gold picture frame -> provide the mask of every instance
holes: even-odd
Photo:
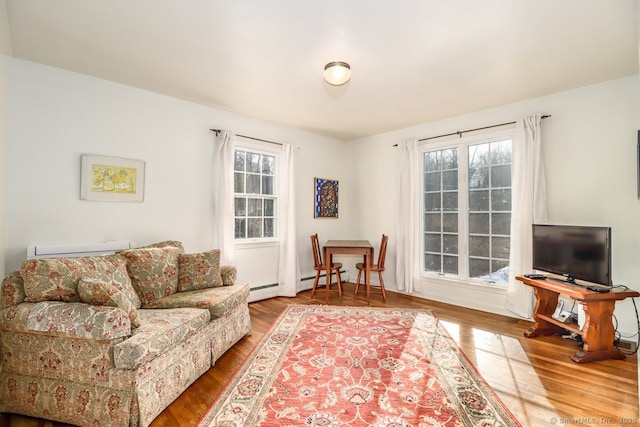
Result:
[[[128,202],[144,202],[145,162],[141,160],[97,155],[83,154],[81,160],[81,189],[80,200]]]

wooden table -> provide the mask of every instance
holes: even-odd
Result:
[[[326,276],[326,299],[328,304],[329,287],[331,274],[330,273],[330,267],[332,263],[332,258],[334,254],[347,255],[363,255],[366,268],[365,273],[366,283],[370,283],[370,274],[374,249],[370,242],[366,240],[328,240],[324,246],[324,259],[327,267]],[[367,287],[367,299],[369,299],[370,293],[369,287]]]
[[[615,332],[612,319],[616,301],[623,300],[629,297],[639,297],[640,293],[631,290],[617,289],[604,293],[589,290],[582,286],[565,283],[548,278],[541,280],[530,279],[523,276],[517,276],[516,279],[534,288],[536,300],[533,316],[536,324],[523,334],[529,338],[539,336],[561,334],[566,330],[581,335],[584,343],[583,349],[574,354],[571,358],[575,363],[583,363],[597,360],[610,359],[624,359],[625,355],[619,352],[614,346]],[[557,305],[559,295],[564,295],[583,303],[585,314],[585,322],[581,330],[576,322],[564,323],[552,317]]]

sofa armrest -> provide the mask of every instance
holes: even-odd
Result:
[[[223,286],[230,286],[234,284],[237,278],[237,269],[233,266],[224,265],[220,267],[220,273],[222,278]]]
[[[17,305],[25,301],[26,296],[24,287],[24,283],[19,271],[15,271],[5,277],[2,282],[2,288],[0,294],[0,309]]]
[[[4,331],[40,333],[51,336],[81,338],[100,340],[111,340],[116,338],[127,337],[131,335],[131,326],[129,318],[126,312],[119,308],[107,306],[97,306],[81,303],[72,303],[47,301],[36,303],[24,303],[0,310],[0,330]]]

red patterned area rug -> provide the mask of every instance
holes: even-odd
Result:
[[[217,400],[199,423],[199,427],[295,426],[315,427],[370,426],[390,427],[479,426],[521,426],[474,368],[433,314],[424,310],[295,305],[287,308],[273,327],[263,338]]]

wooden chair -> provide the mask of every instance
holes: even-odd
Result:
[[[312,290],[311,298],[312,299],[319,284],[321,273],[326,273],[327,265],[323,262],[317,234],[315,234],[310,236],[312,245],[314,260],[314,267],[316,274]],[[341,263],[331,263],[330,273],[331,275],[335,274],[337,279],[336,283],[332,282],[331,276],[329,282],[329,287],[326,288],[327,294],[327,302],[330,288],[333,284],[337,284],[338,292],[342,298],[342,284],[340,272],[342,265]]]
[[[372,287],[379,289],[376,293],[381,293],[384,301],[386,301],[386,295],[384,285],[383,277],[382,273],[384,272],[385,268],[386,249],[387,249],[388,236],[383,234],[379,251],[378,260],[377,264],[372,264],[370,272],[378,272],[379,281],[380,285]],[[365,262],[361,263],[357,263],[356,267],[358,270],[358,274],[355,287],[355,294],[357,295],[360,284],[361,277],[366,269]],[[370,294],[372,286],[370,283],[363,283],[367,288],[367,294]]]

